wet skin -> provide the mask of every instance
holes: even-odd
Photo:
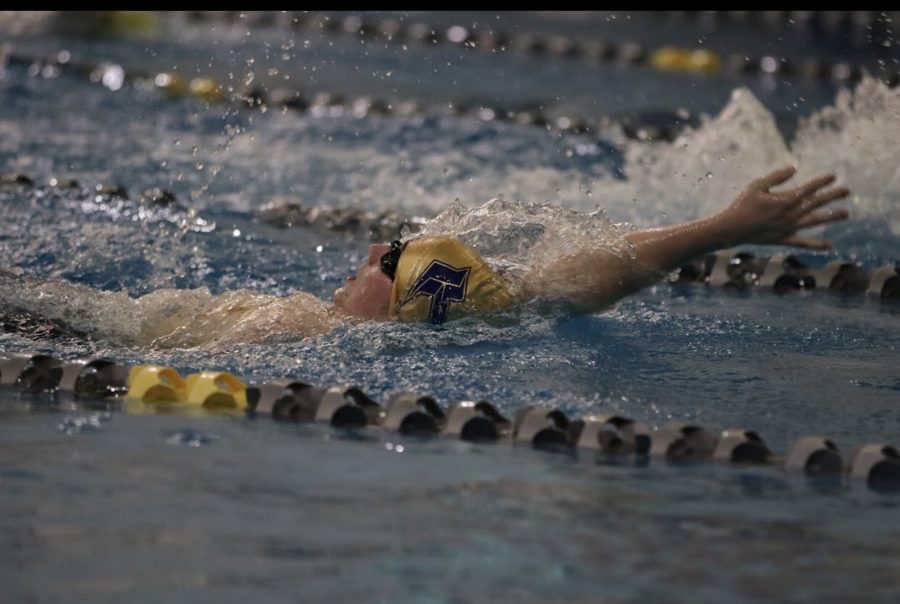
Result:
[[[389,244],[374,244],[369,246],[369,253],[367,261],[359,267],[355,276],[348,277],[344,285],[335,291],[333,299],[336,308],[350,315],[365,319],[389,320],[389,307],[391,291],[394,282],[380,269],[380,258],[391,249]]]

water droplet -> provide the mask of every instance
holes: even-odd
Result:
[[[464,28],[460,26],[453,26],[448,29],[446,36],[448,40],[453,43],[459,43],[464,41],[468,35],[468,31]]]
[[[109,422],[111,419],[111,415],[108,411],[101,413],[95,413],[85,416],[67,417],[57,426],[59,431],[69,435],[78,434],[85,432],[95,432],[99,430],[102,424]]]
[[[176,445],[194,447],[200,447],[204,445],[210,444],[219,439],[219,435],[203,433],[199,431],[189,430],[181,430],[168,433],[165,442],[170,445]]]

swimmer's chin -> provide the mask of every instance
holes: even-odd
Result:
[[[339,287],[334,292],[332,299],[332,304],[328,308],[329,313],[345,320],[353,320],[353,314],[344,309],[344,305],[347,294],[344,287]]]

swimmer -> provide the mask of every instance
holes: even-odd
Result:
[[[610,307],[624,297],[654,283],[683,264],[713,251],[742,244],[776,244],[816,250],[829,250],[828,241],[806,238],[798,230],[844,220],[849,216],[845,209],[823,209],[827,205],[850,194],[846,187],[833,186],[835,175],[821,175],[795,187],[779,190],[797,171],[787,166],[755,180],[723,210],[711,216],[683,224],[634,231],[624,235],[621,250],[599,245],[591,249],[578,249],[543,266],[536,266],[516,280],[500,274],[475,252],[450,236],[426,236],[385,244],[370,245],[367,261],[334,293],[332,305],[305,292],[287,297],[256,294],[243,289],[214,296],[206,290],[158,290],[135,299],[122,292],[100,292],[78,284],[57,284],[58,290],[41,289],[41,301],[51,305],[36,310],[50,320],[103,316],[112,303],[130,317],[138,317],[138,326],[108,334],[129,344],[219,350],[243,344],[292,340],[323,334],[347,322],[400,320],[439,323],[459,317],[517,307],[533,301],[561,305],[579,313],[593,313]],[[77,313],[52,307],[53,299],[82,301]]]
[[[755,180],[724,210],[707,218],[672,226],[640,230],[624,235],[632,250],[632,257],[623,257],[605,249],[583,250],[528,273],[518,289],[505,281],[470,249],[447,237],[429,237],[413,240],[405,244],[371,245],[368,261],[334,294],[334,308],[354,318],[381,320],[429,320],[438,324],[453,316],[493,310],[540,298],[563,302],[584,313],[595,312],[648,285],[688,261],[717,250],[743,244],[777,244],[817,250],[831,249],[827,241],[810,239],[799,234],[798,230],[847,219],[847,210],[820,208],[850,193],[845,187],[830,187],[836,178],[829,173],[782,192],[771,189],[786,182],[796,173],[794,167],[786,167]]]

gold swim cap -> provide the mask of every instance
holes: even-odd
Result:
[[[433,323],[442,323],[447,320],[471,314],[487,312],[510,305],[512,297],[506,282],[490,268],[486,262],[471,249],[453,238],[445,236],[429,236],[410,241],[400,256],[391,293],[390,318],[405,321],[417,321],[428,320]]]

